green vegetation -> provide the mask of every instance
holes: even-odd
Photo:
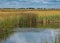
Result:
[[[60,28],[60,16],[55,15],[57,16],[50,16],[46,17],[48,16],[44,17],[39,16],[41,17],[39,17],[35,14],[31,13],[33,14],[24,14],[20,16],[14,16],[11,18],[12,17],[8,18],[4,19],[5,20],[0,21],[0,29],[6,29],[10,30],[7,28],[12,28],[10,29],[15,28],[19,28],[17,27],[22,28],[42,28],[40,27],[45,28]]]

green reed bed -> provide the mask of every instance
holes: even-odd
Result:
[[[18,23],[18,21],[20,18],[16,16],[12,17],[14,18],[7,18],[2,21],[0,21],[0,30],[3,30],[1,31],[6,30],[10,30],[16,27],[17,27]]]
[[[37,27],[42,28],[40,27],[45,28],[60,28],[60,16],[58,15],[54,15],[50,16],[46,16],[40,17],[42,16],[38,17],[38,21],[39,21],[37,25]]]
[[[45,25],[46,27],[55,28],[60,28],[60,16],[58,15],[52,15],[54,16],[50,16],[46,17],[46,21],[49,21],[45,23],[47,24]]]
[[[42,16],[38,17],[37,15],[25,15],[23,16],[14,16],[11,18],[12,17],[4,19],[3,21],[0,21],[0,29],[6,29],[11,28],[9,29],[16,28],[42,28],[40,27],[45,28],[49,27],[54,28],[59,28],[60,26],[60,16],[55,15],[57,16],[50,16],[40,17]],[[55,22],[56,21],[58,22]]]

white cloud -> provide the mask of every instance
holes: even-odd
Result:
[[[15,1],[11,1],[13,2],[7,2],[4,4],[9,5],[19,5],[19,2]]]
[[[34,1],[30,0],[30,2],[41,3],[46,4],[44,3],[48,3],[48,1],[46,0],[32,0]]]
[[[13,6],[13,8],[21,6],[20,2],[16,1],[14,1],[8,2],[10,1],[0,4],[0,7],[4,8],[5,7],[10,8],[8,7],[12,8]]]
[[[60,1],[58,0],[14,0],[6,1],[2,0],[4,1],[1,0],[0,3],[1,1],[0,6],[0,8],[17,8],[26,7],[24,8],[28,7],[32,7],[37,8],[35,7],[42,8],[46,8],[44,7],[51,8],[60,8],[59,3],[60,5],[60,3],[50,2],[48,1]],[[55,4],[55,5],[54,6],[54,4]]]

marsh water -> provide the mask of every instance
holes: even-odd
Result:
[[[60,36],[59,38],[60,34],[60,30],[58,29],[51,29],[45,28],[47,29],[43,28],[16,28],[12,30],[10,30],[7,34],[7,32],[3,34],[5,35],[2,35],[3,38],[0,38],[0,42],[1,43],[60,43],[59,40],[60,42]],[[0,37],[1,37],[2,32],[1,34],[0,32]]]

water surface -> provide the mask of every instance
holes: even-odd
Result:
[[[6,37],[6,36],[0,41],[2,43],[48,43],[46,42],[51,43],[53,43],[58,42],[58,38],[59,40],[58,35],[60,31],[59,29],[45,29],[33,28],[18,28],[10,31],[13,33],[11,35],[10,33],[7,35],[5,32],[5,36],[6,35],[9,37]],[[10,35],[9,35],[9,34],[10,34]]]

